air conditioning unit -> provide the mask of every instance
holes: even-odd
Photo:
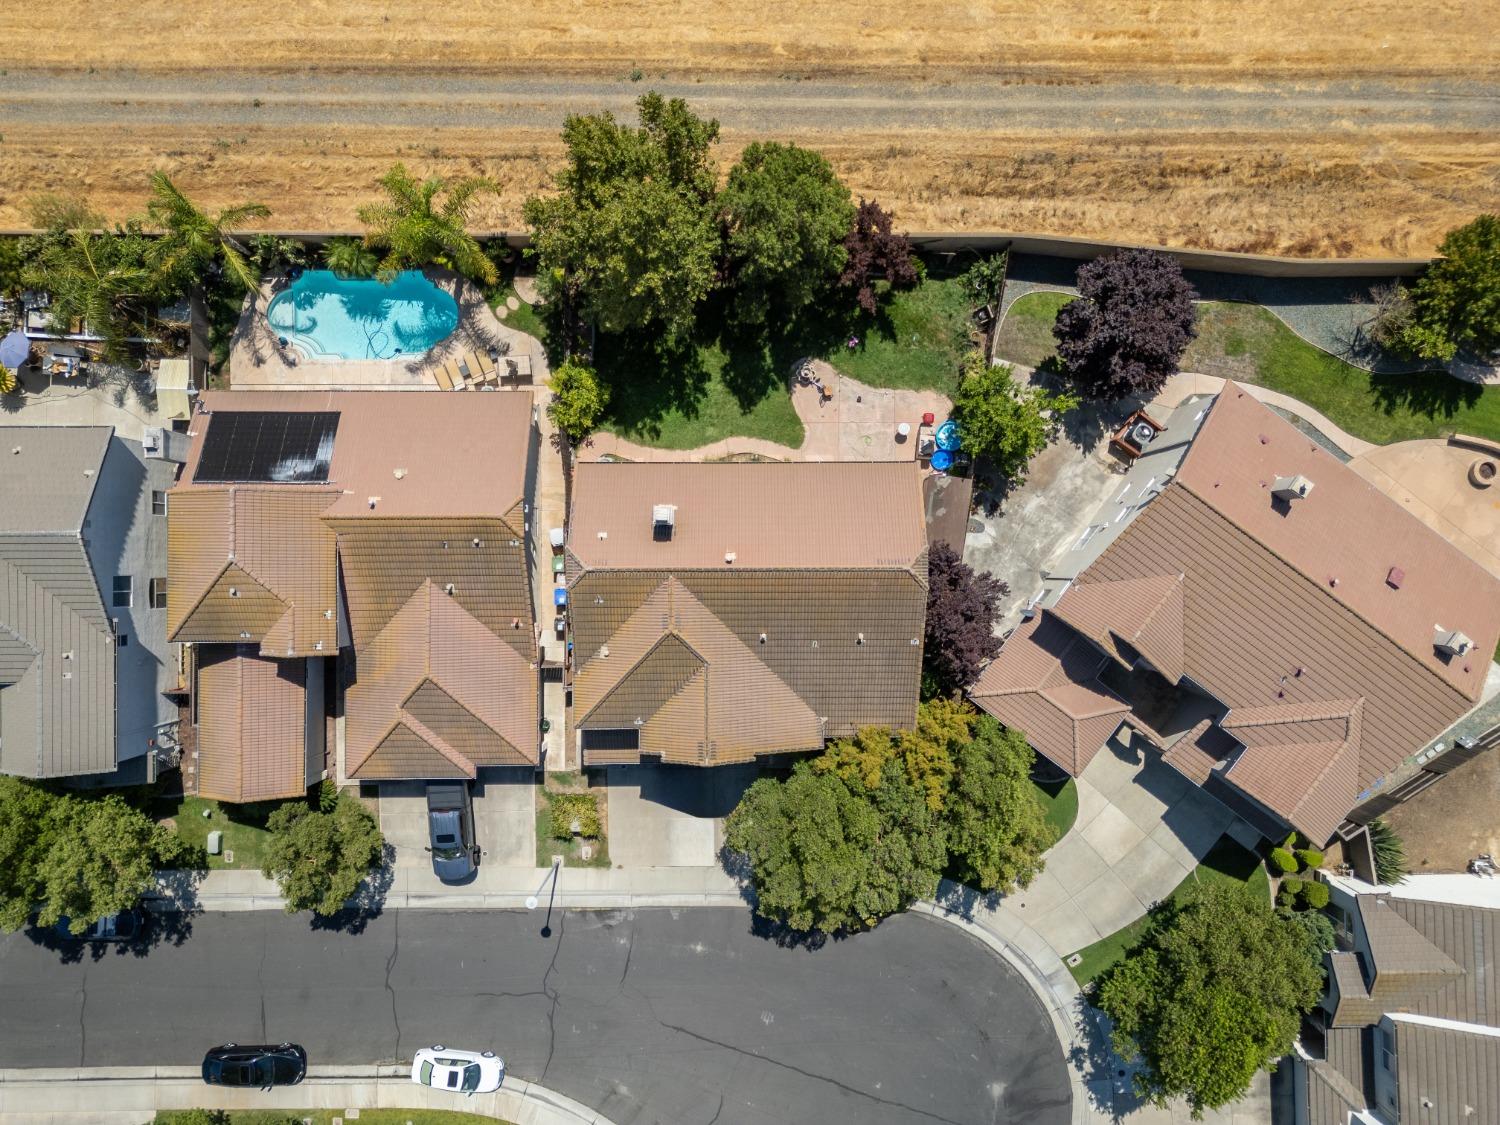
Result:
[[[188,440],[186,435],[165,428],[147,428],[144,433],[142,440],[144,456],[150,459],[166,460],[181,464],[186,462],[188,450]]]
[[[1434,645],[1440,652],[1450,656],[1464,656],[1472,649],[1473,643],[1471,639],[1461,632],[1456,630],[1446,630],[1440,625],[1435,628]]]
[[[1278,477],[1273,481],[1272,490],[1274,498],[1287,503],[1304,498],[1311,492],[1314,486],[1313,482],[1304,476],[1299,474],[1291,477]]]

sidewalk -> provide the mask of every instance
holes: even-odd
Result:
[[[607,1118],[561,1094],[507,1075],[501,1091],[466,1098],[412,1083],[408,1066],[310,1066],[307,1078],[299,1086],[260,1091],[205,1086],[198,1067],[124,1067],[116,1068],[0,1070],[0,1119],[11,1125],[26,1123],[69,1125],[121,1125],[150,1122],[158,1109],[222,1108],[227,1109],[325,1109],[339,1111],[380,1108],[403,1109],[447,1109],[500,1119],[518,1125],[612,1125]]]

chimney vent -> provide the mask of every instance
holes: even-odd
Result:
[[[1462,656],[1467,654],[1473,646],[1473,641],[1460,631],[1454,630],[1446,630],[1440,625],[1435,626],[1434,645],[1440,652],[1450,656]]]
[[[1393,589],[1400,589],[1404,581],[1405,574],[1403,569],[1399,567],[1394,566],[1389,569],[1386,579],[1386,583]]]
[[[670,541],[673,536],[676,506],[669,504],[654,504],[652,511],[653,540],[661,542]]]
[[[454,595],[456,587],[454,583],[447,583],[444,588],[446,593],[449,595]]]
[[[725,564],[733,564],[735,561],[737,556],[735,552],[731,551],[726,551],[725,556]]]
[[[404,468],[396,468],[393,471],[394,478],[398,480],[404,479],[407,474],[407,470]]]
[[[1299,474],[1291,477],[1278,477],[1273,481],[1272,488],[1273,497],[1289,504],[1295,500],[1304,498],[1310,493],[1314,486],[1313,481]]]
[[[863,632],[858,632],[856,639],[856,645],[863,646],[865,642],[865,638]]]
[[[380,497],[372,496],[368,497],[368,506],[370,510],[374,510]]]

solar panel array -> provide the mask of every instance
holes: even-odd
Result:
[[[198,483],[323,483],[328,481],[339,412],[219,411],[213,412],[193,480]]]

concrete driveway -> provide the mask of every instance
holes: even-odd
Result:
[[[475,833],[483,853],[482,864],[491,866],[520,867],[535,866],[535,771],[529,767],[481,769],[479,779],[473,784]],[[428,845],[425,788],[425,782],[382,782],[379,802],[381,831],[394,848],[396,867],[430,870],[430,859],[425,849]]]
[[[665,766],[611,766],[607,772],[610,854],[615,863],[628,867],[717,866],[723,819],[733,809],[741,794],[757,777],[760,769],[752,765],[708,768]]]

